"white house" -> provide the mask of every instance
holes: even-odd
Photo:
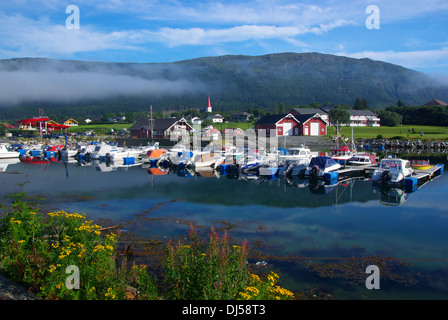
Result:
[[[215,114],[215,115],[207,117],[207,119],[211,119],[213,123],[223,123],[224,118],[223,116],[219,114]]]
[[[357,127],[355,126],[362,127],[368,127],[366,126],[375,127],[379,127],[380,125],[380,119],[377,114],[376,114],[369,110],[346,110],[349,112],[350,116],[350,126]]]

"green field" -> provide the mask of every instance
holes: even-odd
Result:
[[[404,126],[390,127],[353,127],[353,133],[354,139],[370,139],[382,136],[382,138],[388,139],[392,138],[396,139],[400,137],[404,139],[448,139],[448,127],[428,126],[418,126],[402,125]],[[84,132],[92,129],[96,134],[105,134],[112,129],[117,132],[123,129],[129,129],[133,124],[95,124],[93,125],[81,125],[77,127],[71,127],[68,131],[73,133]],[[253,127],[253,122],[239,122],[237,123],[222,124],[222,129],[227,128],[239,128],[246,130]],[[340,127],[340,134],[350,138],[352,133],[351,127]],[[336,136],[336,129],[333,127],[328,127],[328,137]],[[221,130],[221,123],[214,126],[219,130]],[[421,132],[423,132],[423,136],[421,136]]]
[[[111,129],[114,129],[115,133],[123,129],[128,129],[133,125],[131,124],[113,123],[115,124],[93,124],[81,125],[69,128],[68,131],[70,133],[82,133],[86,131],[92,130],[97,134],[106,134],[106,133],[111,131]]]
[[[448,139],[448,127],[428,126],[420,126],[402,125],[404,126],[390,127],[353,127],[353,135],[354,139],[368,139],[377,138],[379,135],[386,139],[394,138],[398,139],[400,137],[404,139]],[[351,127],[341,127],[340,134],[351,138],[352,131]],[[329,127],[327,131],[329,136],[336,136],[336,129],[333,127]],[[423,137],[420,133],[423,132]],[[414,129],[414,134],[412,129]]]

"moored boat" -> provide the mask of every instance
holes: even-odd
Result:
[[[381,160],[378,168],[374,172],[372,176],[372,180],[374,183],[387,184],[399,184],[403,183],[405,178],[412,176],[413,172],[410,161],[404,159],[394,158],[386,158]]]
[[[0,143],[0,159],[4,159],[19,158],[20,154],[21,153],[10,149],[10,144]]]
[[[429,160],[411,160],[411,167],[415,170],[426,170],[431,168],[435,165],[431,165]]]
[[[342,167],[337,161],[330,157],[323,156],[319,156],[311,159],[310,163],[305,171],[304,176],[308,178],[323,178],[325,174],[331,172],[336,171]]]
[[[347,160],[347,164],[350,165],[357,165],[355,166],[364,165],[374,165],[378,164],[376,160],[375,155],[369,154],[359,154],[353,156]]]

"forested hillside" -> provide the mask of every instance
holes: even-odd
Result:
[[[211,97],[214,111],[247,110],[251,108],[272,109],[274,105],[283,103],[287,106],[301,106],[316,102],[322,104],[328,103],[354,105],[356,98],[366,99],[370,108],[384,108],[401,100],[407,105],[421,105],[432,99],[448,100],[448,89],[424,74],[392,64],[366,59],[358,59],[315,53],[282,53],[259,56],[230,56],[208,57],[169,63],[108,63],[25,58],[0,60],[0,119],[15,119],[27,116],[37,115],[38,108],[44,109],[46,113],[58,116],[85,117],[101,116],[106,112],[133,112],[149,110],[149,105],[153,106],[154,111],[175,110],[184,110],[193,108],[204,109],[207,103],[207,96]]]

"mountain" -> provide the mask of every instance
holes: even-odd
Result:
[[[49,114],[77,116],[87,116],[107,112],[145,111],[152,105],[155,111],[196,108],[205,109],[207,96],[211,96],[214,111],[246,110],[253,107],[272,110],[273,105],[283,103],[287,106],[299,106],[317,102],[323,104],[329,103],[353,105],[357,97],[366,98],[370,107],[381,108],[394,104],[399,100],[409,105],[420,105],[432,99],[448,100],[448,86],[422,73],[385,62],[316,53],[281,53],[259,56],[244,56],[232,55],[199,58],[170,63],[115,63],[27,58],[0,60],[0,118],[10,118],[15,115],[42,107]]]

